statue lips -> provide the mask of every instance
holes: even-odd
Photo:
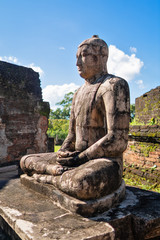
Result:
[[[78,72],[82,72],[83,71],[82,68],[78,67],[77,66]]]

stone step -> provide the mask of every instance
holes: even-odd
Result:
[[[126,187],[126,197],[119,205],[105,212],[89,218],[83,217],[77,214],[73,214],[67,209],[61,208],[54,204],[52,200],[47,197],[32,190],[26,187],[20,183],[20,179],[14,179],[7,182],[0,191],[0,227],[9,234],[12,240],[18,239],[25,240],[95,240],[139,240],[160,239],[160,194],[131,187]]]

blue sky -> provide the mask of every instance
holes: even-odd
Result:
[[[56,102],[60,101],[66,93],[73,90],[85,82],[78,74],[76,67],[76,56],[77,46],[84,40],[95,34],[106,41],[109,47],[109,58],[108,67],[109,73],[115,74],[126,79],[129,83],[131,96],[131,103],[134,103],[136,97],[140,96],[144,93],[160,85],[160,0],[154,0],[83,0],[79,1],[67,0],[0,0],[0,60],[2,60],[25,66],[31,67],[40,72],[41,86],[43,90],[43,99],[50,101],[51,107],[54,108]]]

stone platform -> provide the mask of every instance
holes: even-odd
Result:
[[[68,210],[69,210],[74,213],[79,214],[85,217],[89,217],[101,212],[103,212],[109,209],[114,206],[118,203],[122,201],[123,198],[124,200],[125,194],[125,183],[123,180],[121,186],[115,191],[113,193],[98,199],[86,201],[77,199],[66,194],[54,187],[53,185],[49,184],[45,184],[37,182],[33,177],[30,177],[25,174],[24,174],[22,175],[21,176],[21,183],[33,190],[44,195],[48,197],[57,205]]]
[[[126,187],[126,197],[118,206],[96,216],[88,218],[85,218],[77,214],[72,213],[68,210],[59,207],[50,199],[45,196],[27,188],[21,184],[19,179],[9,180],[1,189],[0,194],[0,227],[10,235],[12,240],[51,240],[55,239],[76,240],[135,240],[152,239],[156,240],[160,239],[160,194],[149,191],[146,191],[131,187]]]

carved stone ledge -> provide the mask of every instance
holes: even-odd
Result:
[[[25,174],[21,176],[21,183],[25,185],[27,187],[50,198],[55,204],[69,210],[74,213],[76,213],[86,217],[92,216],[98,213],[100,213],[108,210],[123,200],[125,196],[125,183],[123,180],[121,186],[115,191],[113,193],[98,199],[85,201],[77,199],[66,194],[61,191],[53,186],[54,185],[40,183],[36,181],[33,177],[30,177]]]

